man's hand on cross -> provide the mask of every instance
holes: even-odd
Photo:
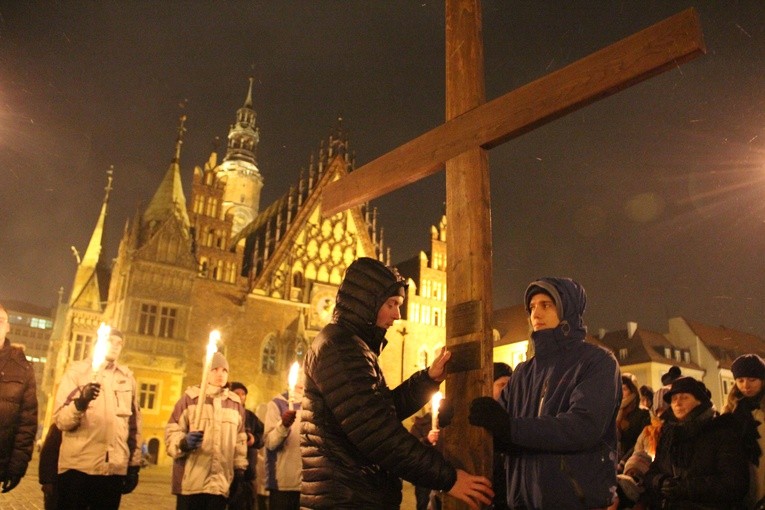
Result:
[[[446,347],[442,347],[440,352],[428,370],[428,374],[430,378],[439,383],[445,380],[447,375],[446,366],[447,363],[451,357],[451,352],[446,349]]]

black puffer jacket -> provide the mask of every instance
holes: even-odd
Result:
[[[22,477],[25,473],[31,456],[37,428],[37,409],[36,386],[33,370],[21,349],[10,345],[10,341],[6,338],[0,350],[0,477]]]
[[[415,485],[441,490],[449,490],[456,482],[456,471],[436,449],[422,444],[402,426],[401,421],[421,408],[438,386],[427,374],[427,370],[419,371],[392,391],[388,388],[377,359],[385,343],[385,331],[375,325],[378,310],[385,300],[405,285],[401,277],[374,259],[362,258],[351,264],[339,289],[333,322],[319,333],[306,354],[304,368],[306,379],[301,420],[301,445],[303,464],[301,507],[313,509],[398,509],[401,502],[402,477]]]

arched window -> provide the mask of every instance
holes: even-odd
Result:
[[[293,271],[293,287],[298,288],[303,288],[304,284],[304,280],[302,272],[294,270]]]
[[[275,374],[276,372],[276,364],[277,350],[273,337],[269,337],[265,343],[262,353],[262,373]]]

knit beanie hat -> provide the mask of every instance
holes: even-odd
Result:
[[[217,369],[215,368],[223,367],[227,371],[229,371],[229,365],[224,355],[219,352],[214,352],[211,363],[210,370]]]
[[[746,354],[736,358],[732,364],[731,368],[734,378],[750,378],[765,379],[765,361],[759,356],[755,354]]]
[[[508,364],[501,362],[493,362],[493,381],[495,381],[501,377],[508,376],[512,376],[512,368]]]
[[[681,377],[672,382],[671,388],[664,394],[663,398],[665,402],[670,403],[673,395],[679,393],[687,393],[692,395],[702,404],[711,402],[711,397],[704,383],[693,378],[685,376],[686,377]]]

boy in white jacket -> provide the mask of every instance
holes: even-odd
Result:
[[[296,384],[292,403],[287,393],[278,395],[268,403],[265,422],[266,472],[266,487],[269,491],[269,508],[284,510],[298,510],[300,506],[300,493],[302,474],[302,463],[300,445],[300,421],[299,414],[304,387],[301,374],[300,381]]]
[[[198,431],[193,422],[200,395],[200,386],[189,387],[177,402],[166,427],[165,435],[167,452],[174,460],[172,479],[172,493],[177,495],[177,510],[225,510],[231,484],[234,479],[244,484],[244,472],[247,466],[247,450],[244,423],[244,408],[238,396],[228,389],[228,362],[221,353],[214,353],[209,374],[206,395],[201,413],[201,423]]]

